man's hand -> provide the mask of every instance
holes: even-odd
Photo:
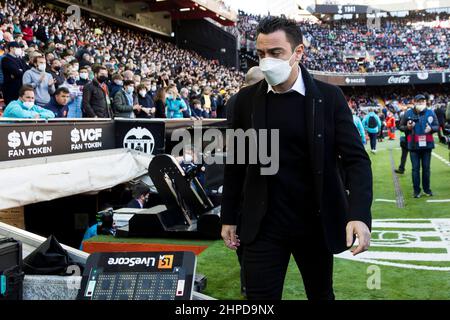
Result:
[[[356,233],[358,240],[358,247],[351,251],[354,256],[365,251],[369,248],[371,235],[369,229],[365,223],[360,221],[351,221],[347,224],[346,231],[347,243],[347,247],[351,247],[353,243],[353,238]]]
[[[238,249],[236,248],[240,246],[240,241],[237,236],[236,233],[237,226],[235,225],[223,225],[222,228],[221,235],[227,247],[232,250],[236,250]]]
[[[53,86],[56,82],[57,81],[53,78],[49,80],[48,85],[49,86]]]
[[[410,131],[414,128],[415,124],[415,122],[411,120],[409,120],[407,124],[408,131],[409,129]]]

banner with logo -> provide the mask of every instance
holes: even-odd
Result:
[[[164,121],[152,121],[138,120],[115,120],[116,148],[125,148],[143,152],[150,155],[155,155],[165,153],[165,150],[166,126]]]
[[[115,147],[114,132],[114,123],[112,122],[106,122],[78,123],[74,122],[68,123],[53,123],[31,124],[26,123],[14,124],[4,124],[0,125],[0,161],[6,161],[76,153],[111,149]]]
[[[310,71],[315,79],[339,86],[380,86],[403,85],[434,84],[450,83],[450,73],[434,72],[431,73],[427,72],[405,73],[393,73],[389,75],[383,74],[373,74],[347,75],[331,74],[317,73]]]

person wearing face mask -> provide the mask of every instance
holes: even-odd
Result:
[[[187,107],[183,100],[180,97],[177,90],[175,85],[173,85],[168,88],[166,98],[166,117],[169,119],[178,119],[183,118],[183,112],[187,110]]]
[[[433,134],[439,130],[439,124],[436,116],[433,110],[427,108],[427,102],[426,98],[423,94],[419,94],[414,99],[414,108],[407,110],[400,123],[400,130],[406,133],[407,146],[410,153],[410,157],[412,166],[412,175],[414,198],[421,198],[420,177],[420,168],[422,165],[422,184],[423,190],[426,196],[433,196],[430,186],[430,170],[432,149],[435,147]]]
[[[81,80],[80,79],[78,71],[72,70],[66,72],[65,76],[66,80],[59,88],[66,88],[69,90],[70,98],[68,105],[68,109],[67,118],[82,118],[82,87],[76,83]]]
[[[123,88],[114,95],[112,106],[115,117],[126,118],[135,118],[134,112],[139,112],[142,110],[142,106],[138,102],[137,98],[134,94],[135,87],[134,82],[129,80],[125,80]]]
[[[282,17],[268,17],[261,20],[257,28],[256,47],[260,60],[260,68],[266,78],[253,85],[242,88],[237,95],[233,112],[231,128],[235,130],[268,129],[269,139],[249,139],[258,151],[259,143],[269,142],[270,155],[277,157],[268,163],[260,161],[248,163],[256,155],[247,153],[241,154],[237,143],[229,155],[225,170],[221,212],[222,230],[221,234],[225,244],[229,249],[236,250],[242,246],[242,266],[247,298],[251,300],[281,300],[284,280],[291,255],[293,255],[303,279],[307,297],[311,300],[333,300],[333,255],[347,250],[352,247],[357,236],[360,244],[352,250],[354,256],[368,249],[370,240],[372,189],[371,162],[362,143],[343,92],[336,86],[316,80],[300,62],[304,53],[303,36],[296,22]],[[231,156],[250,158],[245,164]],[[246,151],[254,149],[247,144]]]
[[[16,42],[10,42],[8,45],[8,53],[1,61],[1,66],[3,73],[4,77],[3,94],[5,104],[9,104],[10,102],[18,99],[19,95],[19,91],[23,84],[23,75],[29,68],[25,61],[22,57],[22,48],[20,44]]]
[[[60,60],[58,59],[54,59],[51,63],[51,68],[49,71],[49,72],[52,76],[55,82],[55,85],[56,89],[65,82],[65,78],[63,73],[61,72],[62,66],[62,64]]]
[[[111,97],[114,97],[116,93],[122,89],[123,87],[124,80],[122,76],[120,74],[116,73],[115,75],[114,73],[111,79],[111,83],[109,85],[109,89]]]
[[[84,68],[80,68],[79,73],[79,80],[75,81],[77,82],[75,83],[81,87],[80,89],[83,90],[83,87],[87,84],[88,84],[90,80],[89,79],[89,73],[88,69],[83,67]]]
[[[43,107],[49,103],[51,99],[51,95],[55,93],[56,90],[54,81],[51,74],[46,72],[46,62],[45,57],[41,56],[36,56],[33,60],[33,65],[32,69],[26,71],[23,76],[23,84],[32,86],[35,91],[35,104],[39,106]]]
[[[141,84],[142,85],[137,86],[137,94],[138,104],[142,107],[140,111],[135,111],[135,116],[138,118],[154,118],[156,110],[155,107],[152,97],[149,95],[146,89],[145,85]]]
[[[113,115],[110,104],[111,104],[109,92],[106,82],[108,81],[108,72],[106,68],[102,66],[96,66],[94,69],[94,79],[90,82],[84,86],[83,91],[82,108],[83,112],[83,117],[96,118],[112,118]]]
[[[54,113],[46,109],[36,105],[34,102],[35,100],[34,88],[29,85],[23,85],[18,92],[19,97],[18,100],[13,101],[9,103],[4,111],[3,117],[8,118],[36,119],[48,119],[55,118]]]

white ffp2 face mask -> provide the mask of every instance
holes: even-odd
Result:
[[[287,60],[280,59],[274,58],[269,58],[271,57],[261,59],[259,64],[260,68],[264,75],[266,80],[269,85],[274,86],[278,85],[287,81],[291,73],[293,66],[290,65],[290,61],[295,54],[295,53]]]
[[[27,109],[31,109],[34,105],[34,102],[23,102],[23,104]]]
[[[427,106],[426,103],[418,103],[420,104],[416,104],[415,107],[416,111],[420,112],[419,113],[425,110]]]

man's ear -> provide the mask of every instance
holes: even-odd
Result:
[[[294,53],[296,54],[296,58],[295,60],[296,62],[300,62],[303,56],[304,52],[304,46],[305,45],[301,44],[300,45],[296,47]]]

